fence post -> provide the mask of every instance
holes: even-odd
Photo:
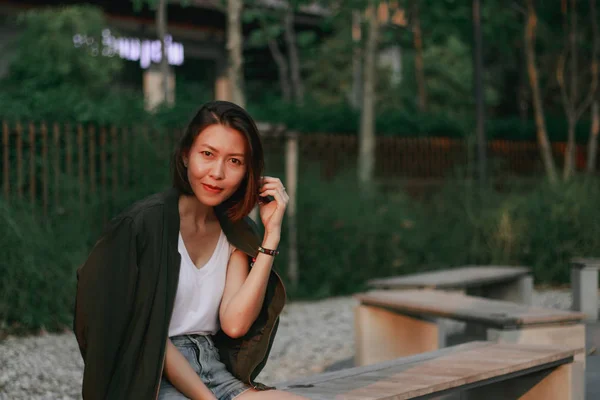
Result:
[[[130,129],[124,127],[121,132],[122,136],[121,140],[122,144],[122,172],[123,176],[122,177],[122,184],[125,189],[129,186],[129,158],[132,153],[131,149],[129,146],[130,141],[129,140]]]
[[[100,133],[100,163],[101,185],[100,196],[102,203],[103,223],[106,223],[107,219],[107,211],[106,207],[107,193],[107,175],[106,154],[107,134],[106,127],[102,125]]]
[[[9,202],[10,192],[10,182],[9,177],[10,179],[9,168],[9,128],[7,122],[3,120],[3,171],[4,187],[4,191],[5,201]]]
[[[116,197],[118,189],[118,162],[119,160],[118,155],[117,132],[117,128],[113,125],[111,128],[111,151],[112,175],[111,179],[112,181],[112,193],[113,201]]]
[[[78,156],[78,170],[79,192],[79,202],[80,212],[83,213],[84,193],[84,166],[83,159],[84,155],[83,132],[83,126],[80,124],[78,124],[77,129],[77,134]]]
[[[88,126],[89,141],[89,165],[90,193],[92,201],[95,201],[96,187],[96,156],[95,152],[96,144],[96,131],[94,126],[92,125]]]
[[[60,132],[58,123],[53,123],[53,159],[54,181],[54,208],[55,212],[58,209],[60,200],[59,187],[60,163]]]
[[[23,191],[22,187],[23,183],[23,168],[22,145],[22,139],[23,129],[21,123],[17,122],[16,128],[17,138],[17,187],[18,200],[22,200],[23,195]]]
[[[48,180],[48,131],[46,123],[42,122],[41,128],[42,142],[42,203],[43,217],[46,219],[48,211],[48,187],[49,189]]]
[[[287,211],[289,244],[288,248],[289,254],[288,275],[293,289],[297,289],[299,278],[298,274],[297,227],[297,198],[298,176],[298,134],[295,132],[289,132],[286,136],[286,163],[285,167],[286,177],[286,190],[289,197],[289,201]]]
[[[32,121],[29,124],[29,145],[30,155],[29,164],[30,196],[30,201],[33,212],[33,207],[35,203],[36,190],[35,171],[35,127]]]

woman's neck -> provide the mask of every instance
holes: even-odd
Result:
[[[187,224],[192,224],[201,229],[211,222],[217,219],[216,218],[213,207],[202,204],[194,195],[182,195],[179,199],[179,209],[180,221],[186,221]]]

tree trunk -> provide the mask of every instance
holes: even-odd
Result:
[[[577,29],[577,19],[576,0],[571,0],[571,21],[568,35],[570,55],[570,101],[567,119],[568,119],[568,133],[567,144],[563,169],[563,179],[568,181],[575,171],[576,146],[575,141],[575,133],[578,118],[575,115],[575,109],[578,101],[577,74],[577,45],[576,41]]]
[[[291,102],[292,94],[292,89],[288,78],[289,74],[289,68],[284,56],[277,46],[276,40],[272,39],[268,39],[268,46],[278,68],[278,72],[280,87],[281,92],[283,100],[287,103]]]
[[[167,0],[159,0],[158,7],[156,14],[156,25],[158,37],[161,43],[162,55],[160,65],[160,69],[162,77],[162,81],[163,103],[170,104],[169,87],[169,76],[170,74],[168,58],[168,53],[165,40],[167,29]]]
[[[563,178],[566,182],[574,173],[576,150],[575,137],[576,121],[572,118],[568,118],[567,124],[568,126],[568,138],[565,153],[565,159],[563,173]]]
[[[420,21],[419,0],[413,0],[413,20],[412,24],[413,32],[413,42],[415,50],[415,69],[418,91],[418,102],[419,110],[422,112],[426,111],[427,105],[427,100],[425,79],[423,55],[423,51],[422,34]]]
[[[362,51],[360,41],[361,43],[361,27],[360,12],[355,10],[352,12],[352,29],[353,51],[352,61],[353,73],[351,100],[351,105],[354,110],[360,110],[362,103]]]
[[[481,23],[480,0],[473,0],[472,4],[473,8],[473,27],[474,43],[473,60],[474,66],[473,70],[474,74],[474,91],[476,107],[476,132],[477,144],[478,166],[478,176],[480,184],[484,184],[486,177],[486,147],[484,109],[483,70],[483,57]]]
[[[300,67],[294,22],[294,8],[290,5],[286,11],[284,26],[284,34],[288,51],[289,63],[290,67],[292,84],[294,97],[297,104],[303,103],[304,99],[304,90],[301,75]]]
[[[590,135],[588,145],[587,172],[592,175],[595,171],[597,160],[598,137],[600,129],[600,122],[599,107],[597,95],[598,75],[598,62],[597,58],[598,54],[599,39],[598,34],[598,24],[596,16],[596,7],[595,0],[589,0],[590,14],[593,38],[593,48],[591,72],[593,74],[592,83],[593,92],[590,94],[593,99],[591,115],[592,123],[590,131]]]
[[[373,179],[375,162],[375,86],[376,64],[376,57],[378,41],[379,25],[376,2],[371,0],[368,12],[368,33],[365,52],[364,83],[364,90],[359,142],[358,176],[360,184],[364,189],[368,189]]]
[[[267,39],[267,44],[278,69],[278,74],[281,94],[284,101],[288,104],[291,100],[292,94],[292,90],[289,79],[289,71],[288,64],[285,57],[279,48],[276,39],[269,37],[266,21],[261,20],[260,23],[263,33]]]
[[[244,85],[243,66],[243,41],[241,17],[243,6],[242,0],[227,0],[227,35],[228,65],[228,76],[230,84],[231,101],[242,107],[245,107]]]
[[[594,100],[592,107],[592,123],[590,131],[590,135],[588,144],[587,165],[587,171],[589,175],[595,173],[596,165],[597,161],[598,143],[598,138],[600,130],[600,121],[598,100]]]
[[[535,35],[537,18],[532,0],[527,0],[527,19],[524,40],[528,74],[531,87],[536,126],[538,145],[548,179],[553,183],[557,183],[558,178],[554,160],[550,144],[548,139],[540,90],[536,63],[535,58]]]

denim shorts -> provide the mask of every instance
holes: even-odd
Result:
[[[169,338],[172,342],[188,361],[207,387],[211,390],[217,399],[222,400],[231,400],[242,393],[251,388],[232,375],[220,360],[218,351],[215,347],[211,337],[202,335],[182,335]],[[158,399],[161,400],[181,400],[188,398],[181,393],[163,376],[161,380]]]

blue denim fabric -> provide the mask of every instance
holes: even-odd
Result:
[[[198,335],[183,335],[170,338],[172,342],[184,356],[205,384],[219,400],[231,400],[251,387],[236,378],[227,370],[225,366],[220,360],[218,352],[210,336]],[[160,385],[158,400],[182,400],[188,398],[181,393],[163,376]]]

